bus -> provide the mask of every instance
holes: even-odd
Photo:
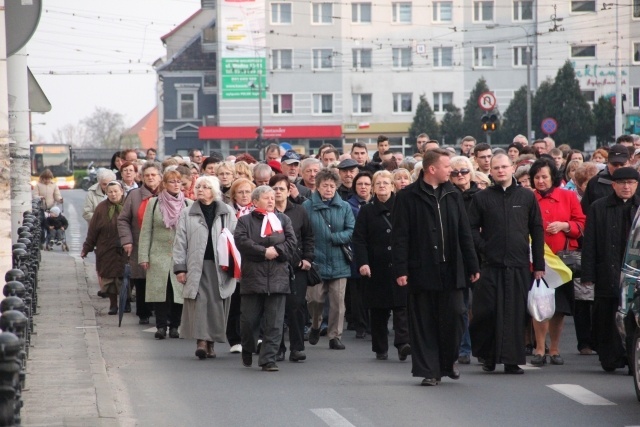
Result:
[[[30,147],[31,173],[31,184],[33,188],[39,180],[39,176],[45,169],[49,169],[54,175],[54,180],[60,189],[74,189],[75,183],[73,169],[72,149],[70,145],[66,144],[32,144]]]

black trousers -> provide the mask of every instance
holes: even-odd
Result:
[[[370,308],[370,319],[372,343],[372,351],[376,353],[387,353],[389,348],[388,341],[388,330],[387,328],[390,311],[393,313],[394,345],[397,348],[410,342],[408,320],[408,312],[406,307],[395,307],[391,309],[383,308]]]
[[[579,300],[575,300],[574,319],[574,323],[577,340],[577,347],[578,351],[588,347],[593,350],[597,350],[592,339],[592,317],[593,301]]]
[[[355,330],[359,332],[364,332],[370,330],[370,322],[369,313],[364,304],[364,286],[366,285],[364,280],[357,278],[352,278],[347,280],[347,285],[348,293],[350,296],[351,320],[355,326]]]
[[[412,350],[412,373],[414,377],[435,378],[440,378],[453,370],[453,364],[457,361],[461,338],[464,328],[463,314],[466,310],[463,299],[463,289],[446,291],[426,291],[419,293],[409,293],[408,300],[408,320],[410,339]]]
[[[593,313],[593,332],[600,363],[605,368],[619,368],[623,367],[626,361],[626,353],[623,346],[622,340],[617,329],[615,319],[619,304],[617,298],[603,298],[597,297],[594,300]]]
[[[147,303],[145,298],[146,288],[146,279],[130,279],[130,284],[135,286],[136,292],[136,315],[140,318],[147,318],[151,317],[151,305]]]
[[[304,340],[304,329],[307,318],[306,300],[307,278],[306,272],[302,271],[297,271],[294,281],[295,294],[286,294],[285,313],[288,323],[290,351],[305,351]],[[286,347],[283,333],[280,345],[280,351],[286,351]]]
[[[240,283],[237,283],[235,290],[231,297],[230,302],[229,314],[227,324],[226,334],[230,347],[241,343],[240,319],[241,315],[241,308]]]
[[[167,281],[166,296],[166,300],[163,302],[154,303],[156,322],[156,327],[159,329],[166,329],[167,327],[176,328],[180,327],[183,305],[174,302],[174,294],[172,285],[169,277]]]
[[[261,325],[263,329],[261,346],[258,364],[262,366],[275,360],[282,337],[283,326],[286,296],[285,294],[248,294],[246,295],[241,295],[241,324],[242,344],[243,352],[255,352],[256,347]]]

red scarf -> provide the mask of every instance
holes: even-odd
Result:
[[[263,221],[261,231],[261,237],[266,237],[271,235],[274,233],[282,233],[283,231],[282,225],[280,221],[277,217],[274,212],[267,212],[265,209],[255,208],[254,211],[258,214],[263,216]]]

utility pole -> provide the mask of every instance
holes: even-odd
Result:
[[[616,39],[615,48],[615,67],[616,71],[615,92],[615,131],[614,136],[617,138],[622,132],[622,106],[621,83],[620,55],[619,36],[619,6],[615,3],[615,35]]]
[[[12,268],[12,241],[9,233],[12,229],[11,224],[11,198],[10,171],[9,130],[8,115],[9,117],[8,96],[7,67],[6,57],[7,55],[6,42],[0,43],[0,228],[3,232],[0,235],[0,271],[6,271]],[[5,0],[0,0],[0,34],[6,35],[5,20]]]

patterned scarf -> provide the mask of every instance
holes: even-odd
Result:
[[[263,209],[255,208],[253,212],[255,212],[259,216],[263,216],[263,221],[262,223],[260,237],[266,237],[271,235],[274,233],[282,233],[283,231],[282,225],[280,221],[276,215],[272,212],[268,212]]]
[[[254,210],[254,207],[252,203],[249,203],[249,204],[243,207],[241,207],[236,204],[234,204],[234,206],[236,210],[236,217],[239,218],[250,213]]]
[[[123,207],[124,197],[117,203],[113,203],[109,200],[108,217],[111,221],[115,213],[118,217],[121,212]]]
[[[175,197],[165,190],[162,190],[158,195],[158,201],[164,224],[169,229],[175,229],[181,212],[185,205],[185,199],[184,195],[180,190]]]

